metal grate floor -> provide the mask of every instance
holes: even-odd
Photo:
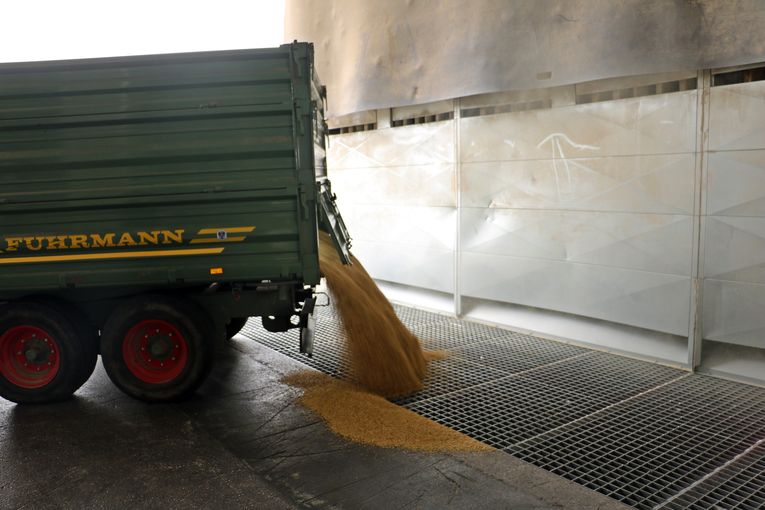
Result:
[[[687,372],[652,363],[622,357],[416,309],[397,305],[393,307],[403,322],[420,337],[426,349],[450,349],[452,357],[431,362],[425,390],[396,402],[418,413],[561,476],[640,509],[765,508],[765,389]],[[269,333],[253,318],[242,331],[244,335],[323,372],[342,378],[347,375],[340,324],[331,306],[319,309],[313,359],[298,353],[298,332]]]
[[[671,509],[700,508],[718,508],[751,510],[765,508],[765,446],[761,440],[760,445],[733,461],[718,471],[698,482],[681,493],[665,504],[660,508]]]

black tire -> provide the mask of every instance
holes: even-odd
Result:
[[[231,339],[242,330],[249,318],[244,318],[231,318],[229,322],[226,326],[225,335],[226,333],[226,341]]]
[[[177,297],[148,295],[139,297],[124,303],[115,309],[104,326],[101,337],[101,357],[108,376],[116,386],[129,396],[148,402],[163,402],[179,400],[189,395],[203,382],[211,370],[215,354],[214,329],[213,324],[206,312],[190,300]]]
[[[20,302],[7,305],[0,309],[0,396],[11,401],[21,404],[35,404],[55,402],[68,399],[81,383],[85,356],[81,347],[78,330],[74,323],[56,307],[36,302]]]
[[[84,385],[93,373],[97,364],[100,338],[98,329],[89,321],[87,316],[78,308],[74,305],[66,301],[46,296],[31,298],[25,301],[38,303],[55,308],[62,314],[68,318],[70,323],[77,329],[78,344],[81,350],[80,362],[80,376],[77,384],[74,390],[75,391]]]

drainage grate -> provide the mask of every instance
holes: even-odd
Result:
[[[586,395],[607,405],[616,403],[686,375],[684,371],[664,366],[616,356],[607,353],[590,351],[590,354],[532,370],[521,377]]]
[[[545,340],[503,330],[503,336],[497,338],[452,349],[455,356],[478,364],[500,370],[508,374],[516,373],[590,352],[588,349],[552,341]]]
[[[717,508],[751,510],[765,508],[765,445],[760,445],[715,473],[690,488],[660,507],[664,509],[678,510],[693,508]]]
[[[570,422],[600,409],[602,405],[582,395],[567,392],[561,389],[511,376],[488,383],[434,398],[407,406],[415,412],[497,448],[505,448]]]
[[[573,423],[508,449],[515,456],[640,509],[648,509],[659,505],[744,451],[765,435],[765,393],[763,389],[702,376],[687,376],[682,379],[606,409],[577,423]]]
[[[299,332],[295,329],[284,332],[274,333],[263,328],[260,318],[251,318],[242,330],[241,334],[322,372],[335,376],[339,376],[346,373],[339,323],[334,320],[327,320],[317,319],[317,327],[315,336],[313,357],[309,357],[299,352]]]
[[[502,372],[475,364],[455,357],[449,357],[444,359],[433,361],[428,365],[428,374],[424,382],[425,389],[408,397],[396,400],[397,404],[406,405],[440,395],[464,389],[469,387],[499,379],[507,375]]]
[[[446,315],[426,311],[417,309],[395,304],[393,307],[398,317],[407,327],[411,328],[438,323],[454,322],[455,319]]]
[[[449,349],[506,335],[507,331],[482,324],[452,319],[451,320],[431,323],[408,325],[421,340],[423,345],[427,349]]]
[[[418,413],[550,471],[640,509],[762,508],[765,504],[763,470],[765,466],[765,436],[765,389],[698,375],[652,363],[627,358],[397,305],[393,306],[398,315],[422,340],[427,349],[451,349],[452,357],[431,362],[424,391],[396,402]],[[314,358],[298,354],[298,332],[271,333],[263,329],[259,320],[248,321],[243,334],[323,372],[340,377],[345,377],[340,323],[331,307],[319,310]]]

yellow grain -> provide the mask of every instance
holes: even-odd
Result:
[[[318,372],[307,370],[288,375],[282,381],[293,386],[304,388],[304,393],[299,399],[300,403],[320,416],[335,433],[349,440],[375,446],[433,452],[448,451],[490,451],[492,448],[463,434],[432,421],[361,388]]]

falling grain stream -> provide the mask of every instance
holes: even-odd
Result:
[[[405,396],[422,389],[428,361],[444,357],[445,353],[438,351],[424,351],[417,337],[400,322],[392,306],[360,263],[352,256],[352,265],[343,265],[328,234],[320,233],[320,265],[343,325],[345,347],[350,366],[349,378],[357,384],[334,379],[318,372],[304,371],[291,374],[284,378],[284,382],[305,390],[299,400],[303,405],[320,415],[334,432],[350,440],[378,446],[430,451],[483,451],[491,448],[462,434],[429,420],[390,402],[386,398]]]

